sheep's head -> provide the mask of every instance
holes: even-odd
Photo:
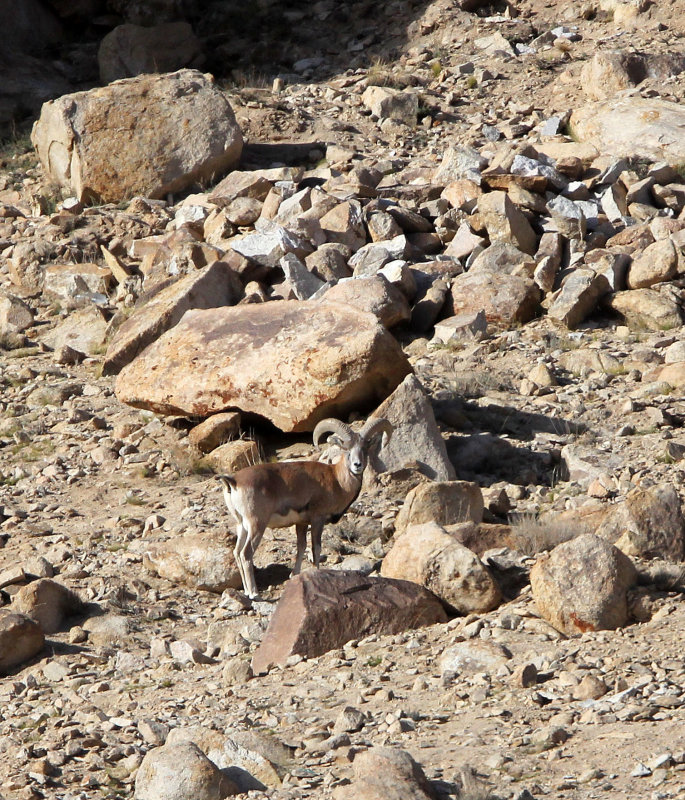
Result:
[[[385,445],[389,440],[392,433],[392,425],[388,420],[379,418],[370,418],[359,433],[355,432],[349,425],[333,418],[328,418],[318,423],[314,430],[313,437],[315,446],[319,446],[320,441],[324,434],[330,433],[328,441],[339,446],[343,451],[348,470],[355,476],[361,478],[367,463],[369,447],[383,435]]]

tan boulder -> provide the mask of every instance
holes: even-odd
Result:
[[[232,543],[230,547],[224,540],[209,538],[205,535],[188,534],[184,536],[176,536],[167,541],[148,544],[143,551],[143,565],[151,572],[176,584],[182,584],[206,591],[220,593],[229,588],[240,588],[242,584],[233,556]]]
[[[216,474],[231,474],[239,470],[261,462],[262,458],[257,443],[246,439],[238,439],[218,446],[205,456],[201,463],[207,466]]]
[[[130,24],[119,25],[102,38],[98,52],[98,60],[101,83],[109,83],[119,79],[132,77],[144,73],[161,73],[174,71],[189,66],[200,66],[203,47],[187,21],[161,23],[153,26],[145,26]]]
[[[500,590],[489,571],[482,563],[476,554],[461,544],[434,521],[423,524],[410,526],[396,539],[392,548],[382,562],[381,573],[384,577],[408,580],[426,587],[460,614],[485,613],[498,606],[502,598]]]
[[[631,157],[678,164],[685,161],[685,138],[681,135],[685,122],[685,110],[681,104],[660,100],[620,95],[605,101],[598,101],[575,109],[570,119],[570,126],[573,136],[582,142],[588,142],[604,153],[609,153],[615,157]]]
[[[227,98],[215,84],[212,77],[195,70],[182,70],[160,75],[145,75],[116,82],[107,86],[67,95],[45,103],[30,136],[48,176],[59,185],[76,195],[82,201],[115,202],[139,194],[156,199],[177,192],[198,181],[208,181],[237,163],[242,149],[242,136]]]
[[[328,242],[339,243],[347,246],[354,252],[366,243],[366,234],[361,206],[358,200],[353,199],[338,204],[320,218],[320,224]]]
[[[32,658],[42,650],[45,639],[43,631],[36,621],[23,614],[13,613],[7,609],[1,609],[0,614],[0,673],[5,672]]]
[[[685,361],[669,364],[668,364],[661,369],[658,374],[658,380],[666,383],[675,388],[681,388],[685,387]]]
[[[183,800],[188,797],[197,800],[219,800],[238,793],[238,788],[194,743],[186,741],[154,748],[148,751],[138,769],[135,780],[134,800]]]
[[[451,299],[448,303],[448,314],[453,315],[484,310],[487,323],[506,326],[518,323],[524,323],[532,319],[538,307],[540,292],[533,280],[519,275],[511,275],[485,270],[470,272],[455,276],[452,282]]]
[[[359,639],[374,633],[384,635],[446,621],[447,616],[438,598],[422,587],[410,582],[376,577],[365,577],[359,572],[327,570],[309,570],[290,579],[287,583],[261,643],[252,658],[252,670],[255,675],[263,674],[273,665],[284,665],[291,655],[300,654],[311,658],[340,647],[351,639]]]
[[[266,417],[284,431],[311,430],[323,417],[344,415],[351,410],[383,400],[412,369],[395,339],[369,313],[358,311],[347,304],[277,301],[268,303],[187,312],[179,324],[159,338],[121,372],[116,382],[116,394],[123,403],[165,414],[191,414],[204,417],[220,411],[237,409]]]
[[[238,435],[240,429],[241,417],[238,412],[225,412],[212,415],[189,431],[188,440],[203,453],[208,453]]]
[[[322,303],[331,301],[347,303],[358,309],[372,313],[384,327],[391,328],[410,319],[411,314],[408,302],[403,293],[393,285],[382,275],[378,275],[370,277],[362,277],[344,280],[327,290],[322,299]]]
[[[207,267],[191,273],[163,289],[142,305],[119,327],[109,344],[103,364],[103,374],[113,374],[120,370],[163,333],[176,325],[188,309],[211,308],[231,305],[237,302],[243,291],[242,283],[235,272],[225,262],[217,261]]]
[[[32,582],[20,589],[13,599],[12,608],[38,622],[44,633],[49,634],[57,632],[62,626],[66,617],[83,611],[83,603],[77,594],[62,584],[48,578],[43,578]]]
[[[482,522],[484,509],[484,503],[482,493],[478,484],[466,481],[453,480],[449,481],[421,483],[408,493],[396,520],[396,530],[402,532],[410,526],[428,522],[434,522],[440,525],[449,525],[465,521]]]
[[[551,553],[541,556],[532,568],[530,577],[533,597],[541,615],[561,632],[572,634],[598,630],[619,628],[628,622],[627,592],[636,582],[637,574],[632,561],[621,551],[598,536],[591,534],[584,534],[555,547]]]
[[[609,308],[624,318],[627,325],[633,329],[659,331],[680,327],[683,322],[681,309],[678,303],[669,295],[650,288],[620,291],[610,295],[604,301]]]
[[[646,247],[640,254],[635,257],[629,267],[626,279],[626,283],[629,289],[648,288],[655,284],[673,279],[678,271],[678,255],[671,238],[661,239]]]
[[[408,752],[396,748],[376,746],[356,753],[353,764],[354,777],[351,784],[341,786],[334,790],[333,796],[334,800],[433,800],[436,796],[421,767]]]
[[[34,321],[34,313],[28,305],[22,300],[7,292],[0,292],[0,335],[15,333],[19,333],[32,326]]]
[[[681,561],[685,555],[685,524],[679,496],[674,487],[670,485],[659,485],[645,490],[638,488],[632,490],[626,497],[624,501],[611,506],[604,520],[596,530],[596,535],[611,542],[626,554],[643,558],[659,558],[669,561]]]

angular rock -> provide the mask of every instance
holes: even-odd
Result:
[[[579,268],[572,271],[565,279],[560,289],[548,307],[548,316],[562,323],[572,329],[576,327],[591,314],[596,310],[599,299],[609,291],[609,285],[603,276],[597,274],[594,270]]]
[[[559,232],[566,237],[573,239],[584,239],[587,229],[587,221],[581,206],[569,199],[559,194],[547,203],[547,208],[553,219]]]
[[[32,310],[20,299],[8,293],[2,292],[0,295],[0,336],[15,333],[20,333],[33,325],[34,317]]]
[[[135,800],[215,800],[219,800],[238,793],[238,788],[193,742],[179,742],[152,749],[145,755],[136,775],[134,796]]]
[[[478,151],[470,147],[448,147],[445,151],[440,165],[434,174],[433,183],[446,186],[456,181],[467,178],[477,186],[480,184],[480,171],[487,167],[488,161]]]
[[[482,493],[477,483],[453,480],[451,481],[421,483],[409,492],[396,519],[396,530],[401,533],[410,526],[433,521],[439,525],[449,525],[470,520],[479,524],[483,519],[484,503]]]
[[[435,325],[434,340],[445,343],[474,340],[487,334],[487,321],[483,310],[476,312],[466,313],[444,319]]]
[[[313,248],[291,231],[273,222],[264,221],[254,233],[250,233],[239,239],[234,239],[231,243],[232,250],[262,266],[269,268],[280,267],[282,258],[288,254],[294,254],[299,257],[305,257]]]
[[[186,67],[200,65],[202,46],[188,22],[179,21],[162,23],[154,26],[144,26],[129,24],[118,25],[102,38],[98,52],[98,62],[101,82],[105,84],[120,79],[133,77],[145,73],[158,73],[171,72]]]
[[[146,75],[115,82],[107,86],[63,96],[45,104],[32,132],[32,140],[46,172],[58,185],[67,189],[83,201],[114,202],[136,195],[159,199],[199,181],[207,181],[230,168],[238,161],[242,148],[242,136],[226,97],[214,83],[212,77],[192,69],[161,75]]]
[[[100,352],[106,337],[107,329],[107,322],[104,316],[96,307],[90,306],[71,313],[64,321],[40,337],[40,341],[53,350],[58,351],[67,346],[79,352],[90,354]]]
[[[103,374],[113,374],[118,372],[164,332],[175,326],[189,309],[203,309],[234,305],[243,293],[242,283],[237,275],[225,262],[217,261],[207,267],[189,274],[156,294],[129,317],[124,322],[117,330],[108,347],[103,364]]]
[[[518,323],[524,323],[530,320],[536,313],[540,296],[540,291],[532,279],[520,276],[483,270],[474,273],[470,271],[454,278],[452,282],[451,295],[448,312],[453,315],[483,310],[488,323],[507,326]]]
[[[478,202],[478,210],[483,219],[491,242],[506,242],[514,245],[520,250],[531,255],[535,253],[537,247],[536,236],[527,219],[510,200],[506,192],[498,191],[493,191],[482,196]]]
[[[339,787],[334,790],[333,800],[435,800],[436,796],[421,767],[406,751],[385,747],[376,746],[357,753],[353,761],[354,779],[350,785]]]
[[[392,119],[413,127],[417,122],[418,107],[418,96],[415,92],[401,91],[379,86],[368,86],[362,96],[362,101],[371,112],[380,119]]]
[[[421,384],[414,375],[408,375],[395,390],[374,412],[374,416],[389,420],[393,426],[393,433],[391,439],[380,452],[371,451],[370,464],[376,472],[392,471],[403,468],[408,464],[415,464],[427,476],[436,480],[449,480],[455,477],[454,468],[448,457],[446,447],[436,423],[431,404]]]
[[[228,588],[240,588],[242,584],[234,559],[232,547],[227,546],[224,541],[213,540],[205,535],[186,535],[175,537],[167,541],[147,545],[143,551],[143,565],[153,573],[176,584],[182,584],[202,590],[219,593]]]
[[[372,313],[384,327],[391,328],[401,323],[409,321],[411,314],[408,302],[402,292],[394,286],[383,275],[377,275],[372,277],[356,278],[344,280],[327,290],[323,296],[321,301],[325,303],[330,301],[347,303],[358,309]]]
[[[584,534],[555,547],[551,553],[541,556],[532,568],[530,577],[533,597],[541,615],[561,632],[571,634],[623,627],[628,621],[627,591],[636,583],[637,575],[633,562],[617,548],[594,534]]]
[[[624,501],[610,507],[607,515],[596,531],[596,535],[611,542],[627,555],[642,558],[658,558],[669,561],[681,561],[685,556],[685,519],[682,512],[680,497],[673,486],[667,484],[657,486],[644,490],[637,488],[628,493]]]
[[[487,247],[474,258],[469,268],[469,272],[492,272],[525,277],[532,277],[536,264],[535,260],[529,255],[523,252],[513,245],[505,242],[497,242]]]
[[[304,263],[293,253],[288,253],[280,259],[279,264],[284,273],[286,281],[292,288],[296,298],[299,300],[304,300],[308,299],[323,287],[325,283],[308,270]]]
[[[446,255],[456,259],[463,259],[467,257],[476,250],[485,246],[487,241],[483,238],[473,233],[468,223],[462,222],[454,236],[443,253]]]
[[[62,626],[65,618],[71,615],[81,613],[84,607],[83,603],[76,593],[59,583],[49,578],[43,578],[22,587],[13,599],[13,609],[35,620],[40,626],[44,633],[49,634],[57,632]]]
[[[0,673],[6,672],[32,658],[42,650],[45,639],[43,631],[36,621],[23,614],[13,613],[7,609],[0,609]]]
[[[424,588],[410,582],[364,576],[359,573],[328,570],[309,570],[290,579],[287,583],[261,643],[252,658],[252,668],[255,675],[263,674],[273,665],[284,665],[290,655],[297,654],[314,657],[342,645],[351,639],[362,638],[373,633],[388,634],[446,621],[447,617],[439,600]]]
[[[190,414],[201,416],[235,408],[265,417],[285,431],[311,430],[321,418],[343,414],[386,397],[412,369],[394,338],[369,313],[357,311],[347,304],[277,301],[264,304],[187,312],[179,324],[152,344],[119,374],[115,390],[121,402],[167,414]]]
[[[321,217],[320,222],[321,227],[324,232],[329,243],[336,243],[345,245],[355,252],[366,243],[366,233],[364,225],[362,208],[358,200],[351,200],[340,203]]]
[[[382,561],[381,576],[408,580],[424,586],[460,614],[485,613],[497,607],[502,599],[500,590],[489,571],[475,554],[457,541],[434,521],[419,525],[411,525],[396,538],[392,548]]]

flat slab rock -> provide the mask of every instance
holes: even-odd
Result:
[[[397,342],[370,313],[359,311],[344,303],[311,304],[299,301],[275,301],[263,304],[188,311],[177,326],[163,335],[120,372],[115,389],[119,401],[163,414],[189,414],[202,417],[234,408],[264,417],[285,432],[311,430],[322,418],[345,415],[349,410],[373,406],[388,396],[412,369]]]
[[[252,669],[255,675],[262,674],[273,665],[284,665],[289,656],[296,654],[313,657],[342,646],[345,642],[372,634],[391,634],[428,625],[447,621],[447,615],[439,599],[423,587],[407,581],[374,577],[365,577],[362,573],[332,570],[309,570],[291,579],[287,583],[262,641],[252,658]]]

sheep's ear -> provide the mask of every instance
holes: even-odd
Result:
[[[336,446],[340,447],[344,447],[344,443],[342,438],[335,434],[331,434],[327,440],[327,444]]]

